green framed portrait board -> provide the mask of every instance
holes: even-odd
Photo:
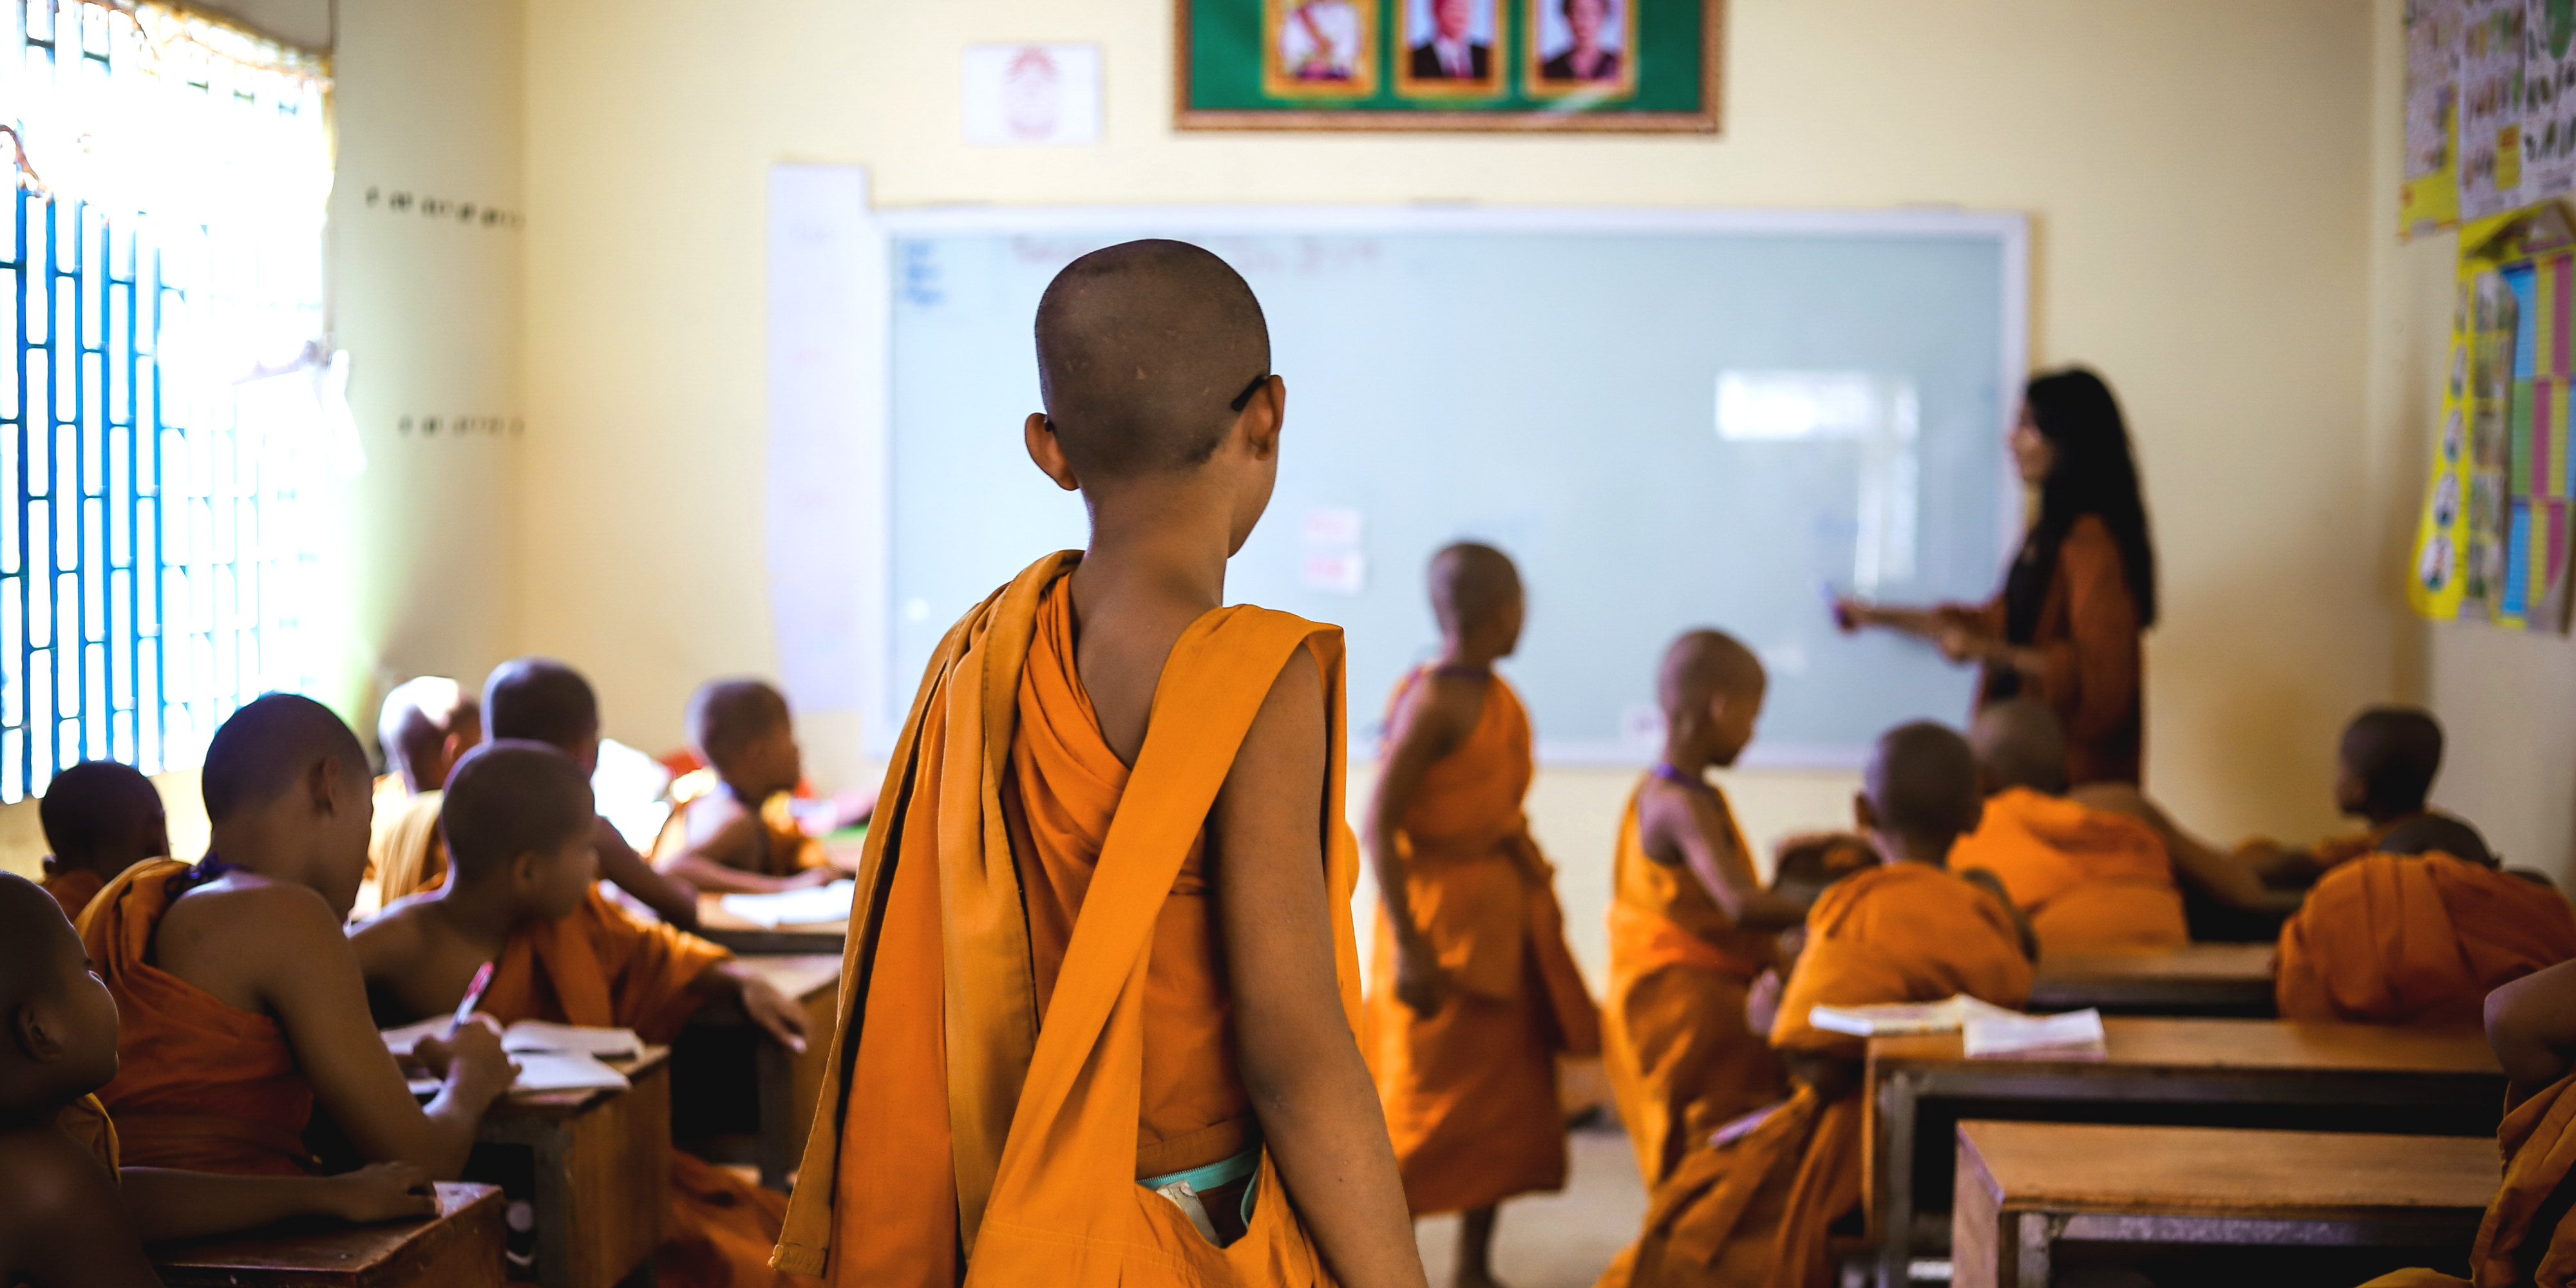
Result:
[[[1720,128],[1723,0],[1176,0],[1175,121],[1181,129],[1601,131],[1714,133]]]

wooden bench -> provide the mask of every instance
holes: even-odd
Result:
[[[1955,1171],[1955,1122],[1967,1119],[2082,1121],[2491,1137],[2501,1115],[2504,1080],[2482,1034],[2473,1029],[2441,1030],[2268,1020],[2116,1017],[2105,1020],[2107,1055],[2089,1058],[2059,1054],[2027,1059],[1967,1059],[1958,1035],[1871,1038],[1865,1091],[1865,1197],[1883,1288],[1904,1288],[1910,1258],[1947,1240],[1947,1221],[1918,1229],[1917,1212],[1945,1212]]]
[[[277,1288],[499,1288],[505,1281],[504,1244],[505,1202],[499,1188],[487,1184],[437,1184],[438,1217],[417,1221],[233,1237],[154,1249],[151,1258],[163,1283],[173,1288],[221,1285]]]
[[[670,1049],[651,1046],[638,1061],[610,1061],[631,1079],[631,1089],[515,1094],[494,1105],[484,1116],[477,1145],[524,1148],[533,1158],[536,1281],[547,1288],[611,1288],[645,1265],[661,1243],[671,1144]]]
[[[2107,1014],[2268,1018],[2276,1015],[2272,967],[2273,945],[2197,943],[2163,953],[2050,955],[2039,961],[2028,1007],[2033,1011],[2066,1011],[2095,1007]]]
[[[750,1162],[759,1168],[762,1184],[783,1192],[800,1160],[819,1097],[831,1041],[838,1018],[836,1011],[843,958],[836,953],[740,957],[741,963],[800,1004],[807,1024],[807,1051],[797,1057],[753,1027],[738,1005],[729,999],[702,1006],[679,1041],[686,1045],[699,1033],[730,1030],[751,1051],[757,1102],[757,1136]]]
[[[2306,1257],[2328,1248],[2448,1249],[2462,1262],[2501,1179],[2499,1151],[2491,1140],[2335,1133],[2004,1122],[1960,1123],[1951,1246],[1955,1288],[2046,1288],[2063,1243],[2136,1245],[2140,1251],[2170,1245],[2297,1246]]]
[[[761,956],[826,954],[838,958],[844,951],[848,925],[847,920],[769,928],[723,911],[718,894],[702,894],[698,903],[699,924],[693,932],[746,958]]]

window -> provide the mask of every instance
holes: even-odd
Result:
[[[316,498],[346,467],[346,446],[332,437],[335,369],[323,344],[322,219],[331,176],[324,68],[312,57],[167,8],[54,0],[0,0],[0,120],[14,135],[17,181],[0,249],[0,331],[10,342],[0,384],[0,526],[0,801],[40,794],[58,769],[84,759],[121,759],[149,772],[196,766],[215,727],[241,703],[265,690],[306,688],[315,669],[302,643],[317,548],[308,529]]]

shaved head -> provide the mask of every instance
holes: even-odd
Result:
[[[2475,828],[2461,820],[2444,815],[2426,815],[2392,828],[2377,846],[2379,852],[2398,855],[2419,855],[2438,852],[2493,868],[2500,863]]]
[[[711,764],[722,766],[751,741],[792,723],[790,709],[784,696],[774,687],[757,679],[717,680],[702,686],[692,697],[687,713],[689,736],[699,753]]]
[[[1712,697],[1759,694],[1766,685],[1766,676],[1758,657],[1736,638],[1718,630],[1702,629],[1684,633],[1667,648],[1658,673],[1658,700],[1668,721],[1676,720],[1679,714],[1705,705]]]
[[[1214,456],[1242,408],[1232,405],[1270,370],[1269,339],[1261,309],[1249,286],[1223,259],[1179,240],[1140,240],[1098,250],[1071,263],[1050,283],[1037,308],[1035,334],[1042,398],[1053,430],[1076,471],[1085,476],[1125,477],[1195,467]]]
[[[1428,574],[1432,604],[1443,633],[1454,638],[1487,622],[1519,600],[1523,589],[1515,566],[1508,556],[1492,546],[1466,541],[1445,547],[1433,556]]]
[[[0,872],[0,1016],[13,1016],[19,1007],[48,995],[61,986],[56,961],[60,949],[51,927],[61,924],[69,934],[69,924],[61,905],[38,885],[17,874]]]
[[[414,790],[435,790],[445,778],[440,769],[448,737],[465,733],[467,745],[480,740],[480,703],[451,678],[423,675],[397,686],[386,695],[377,732],[389,771],[401,775]]]
[[[1966,740],[1947,727],[1929,721],[1899,726],[1881,737],[1864,777],[1864,792],[1879,830],[1944,847],[1959,835],[1975,829],[1983,808],[1975,759]]]
[[[2389,706],[2368,709],[2351,722],[2341,740],[2339,754],[2343,767],[2361,788],[2360,810],[2380,818],[2391,818],[2423,810],[2428,792],[2439,771],[2444,749],[2444,735],[2433,715],[2419,708]]]
[[[504,868],[521,854],[550,852],[593,827],[594,799],[587,775],[569,756],[549,743],[500,739],[472,750],[459,761],[441,801],[440,824],[453,863],[463,880],[475,880]]]
[[[487,679],[482,702],[487,733],[494,739],[532,740],[570,749],[594,737],[600,730],[599,705],[591,685],[576,671],[562,662],[540,657],[524,657],[501,664]]]
[[[220,824],[239,811],[263,806],[277,799],[324,760],[336,758],[344,779],[363,787],[367,778],[367,758],[355,734],[330,708],[302,695],[271,693],[246,704],[225,721],[207,746],[200,789],[209,822]]]
[[[110,877],[141,860],[167,854],[166,811],[152,782],[135,768],[109,760],[76,764],[52,778],[39,805],[39,819],[49,849],[64,865],[88,868]]]
[[[2020,787],[2048,795],[2063,795],[2068,785],[2066,737],[2062,723],[2051,708],[2036,699],[2018,698],[1989,705],[1976,714],[1968,736],[1977,767],[1991,793]]]

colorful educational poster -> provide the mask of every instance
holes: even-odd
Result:
[[[2407,58],[2404,107],[2405,155],[2400,214],[2401,233],[2411,236],[2455,225],[2459,217],[2457,135],[2463,0],[2407,0],[2404,17]]]
[[[2521,138],[2523,148],[2522,201],[2527,204],[2576,192],[2576,0],[2527,0]]]
[[[2531,0],[2464,0],[2461,37],[2457,173],[2461,219],[2477,220],[2505,213],[2523,205],[2523,149],[2525,45]]]

